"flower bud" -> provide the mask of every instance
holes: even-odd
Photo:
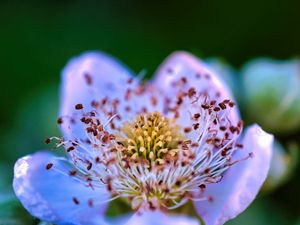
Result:
[[[300,60],[295,60],[283,61],[268,59],[258,59],[249,62],[244,67],[242,71],[244,88],[246,101],[246,109],[251,119],[261,125],[270,132],[281,133],[293,130],[299,127],[300,123]]]
[[[296,168],[298,161],[298,145],[294,143],[290,143],[288,144],[286,150],[277,140],[274,142],[273,149],[273,154],[270,168],[267,179],[264,184],[263,189],[265,191],[271,191],[275,189],[289,180],[294,172]]]

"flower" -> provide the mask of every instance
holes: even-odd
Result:
[[[261,124],[263,128],[271,132],[284,133],[293,131],[300,126],[300,102],[300,63],[299,59],[287,60],[277,60],[266,58],[260,58],[248,62],[242,69],[245,96],[247,104],[245,106],[246,110],[251,118]]]
[[[21,158],[16,162],[13,185],[16,194],[26,209],[33,215],[43,220],[61,224],[107,224],[109,220],[105,218],[105,211],[109,202],[119,198],[125,200],[136,213],[126,222],[116,220],[109,223],[130,225],[145,224],[182,224],[199,224],[194,218],[169,214],[171,210],[180,207],[190,200],[194,202],[195,209],[207,224],[214,225],[222,224],[238,215],[253,201],[266,177],[270,165],[273,137],[254,125],[247,129],[243,138],[240,137],[243,125],[230,92],[216,74],[212,73],[202,62],[188,53],[178,52],[171,55],[159,69],[153,81],[149,83],[140,83],[141,77],[133,77],[130,71],[113,58],[102,53],[89,52],[71,60],[62,72],[61,105],[60,117],[58,121],[62,128],[63,138],[49,138],[46,142],[57,140],[57,147],[64,146],[68,157],[58,157],[46,152],[40,152]]]

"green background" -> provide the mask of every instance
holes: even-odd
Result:
[[[60,134],[55,123],[58,109],[60,72],[70,57],[88,50],[101,50],[114,55],[138,73],[145,68],[149,77],[166,56],[176,50],[187,50],[201,57],[219,56],[225,59],[237,69],[248,60],[260,56],[266,56],[284,59],[300,55],[300,1],[294,0],[277,1],[273,0],[260,0],[244,1],[238,0],[216,1],[154,1],[83,1],[75,0],[61,1],[57,0],[39,1],[0,1],[0,71],[1,77],[0,88],[1,92],[0,131],[0,171],[1,176],[0,187],[0,198],[10,192],[10,186],[13,162],[20,156],[46,147],[43,142],[46,136]],[[288,182],[270,194],[261,196],[246,212],[230,224],[295,224],[300,213],[300,200],[299,167],[297,174]],[[16,217],[25,218],[17,223],[29,224],[26,212],[21,216],[11,213],[5,198],[0,205],[0,218]],[[284,141],[291,139],[298,141],[299,132],[285,138]],[[12,208],[18,208],[17,203],[13,203]]]

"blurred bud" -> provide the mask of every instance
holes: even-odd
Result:
[[[298,146],[294,143],[290,143],[287,148],[288,150],[287,152],[282,145],[276,140],[274,143],[273,150],[273,155],[271,165],[267,179],[264,184],[263,189],[265,191],[271,191],[275,189],[287,181],[291,176],[296,167],[298,160]]]
[[[241,89],[239,88],[238,75],[234,68],[232,67],[225,61],[219,58],[210,58],[206,60],[205,61],[205,62],[216,75],[219,75],[220,79],[226,83],[231,90],[236,100],[236,101],[240,102],[242,94],[240,93]]]
[[[299,128],[300,122],[300,60],[279,61],[268,59],[258,59],[250,62],[245,65],[242,71],[244,88],[246,101],[246,109],[249,114],[249,117],[258,123],[270,132],[281,133]]]

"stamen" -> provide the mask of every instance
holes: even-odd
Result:
[[[128,198],[134,211],[143,208],[150,210],[163,209],[176,209],[191,199],[197,201],[209,201],[213,196],[205,196],[206,187],[212,183],[220,182],[225,172],[237,162],[248,159],[251,155],[239,160],[232,161],[232,154],[243,146],[237,142],[243,126],[241,121],[235,124],[229,118],[230,111],[235,104],[229,99],[221,99],[221,93],[208,90],[200,92],[194,87],[187,77],[183,76],[173,83],[175,92],[175,97],[166,96],[162,99],[158,98],[154,88],[143,84],[137,86],[133,79],[126,80],[124,85],[129,85],[125,88],[124,95],[120,98],[114,98],[106,97],[90,102],[94,110],[90,112],[85,112],[85,107],[80,103],[75,105],[76,113],[71,116],[64,116],[69,122],[80,122],[85,129],[86,138],[65,139],[53,137],[45,140],[48,145],[53,139],[58,142],[56,147],[64,146],[75,168],[67,172],[61,171],[55,167],[53,169],[68,175],[85,184],[88,188],[97,189],[111,193],[111,197],[100,201],[103,202],[109,201],[119,198]],[[198,78],[206,78],[206,82],[211,82],[212,79],[209,74],[200,72],[194,75]],[[159,106],[164,101],[163,112],[153,112],[150,108]],[[92,88],[92,75],[85,73],[85,81]],[[86,203],[91,207],[99,203],[99,201],[89,199]],[[120,115],[121,111],[133,116],[125,121],[126,115]],[[79,204],[79,199],[73,198],[74,204]],[[53,167],[50,162],[46,167],[47,170]],[[148,104],[134,104],[142,101]],[[61,117],[57,123],[63,124]],[[173,69],[169,68],[171,74]]]

